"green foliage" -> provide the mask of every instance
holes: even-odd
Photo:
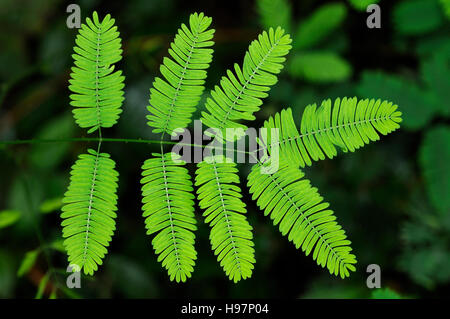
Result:
[[[34,250],[33,250],[26,253],[21,262],[21,263],[17,272],[17,277],[21,277],[28,273],[34,265],[39,255],[40,251],[38,249]]]
[[[63,204],[62,202],[62,198],[60,197],[55,197],[57,198],[53,198],[45,200],[40,206],[40,212],[45,214],[53,212],[61,208]]]
[[[14,224],[20,219],[21,215],[22,214],[18,211],[14,210],[2,210],[4,211],[0,211],[0,229],[5,228]]]
[[[195,185],[199,187],[197,191],[200,208],[204,210],[205,221],[212,227],[210,237],[212,248],[218,257],[218,260],[229,278],[236,283],[241,279],[245,279],[251,277],[253,266],[255,262],[254,254],[252,228],[245,217],[246,210],[245,205],[241,200],[242,196],[239,181],[238,171],[234,162],[222,156],[215,156],[204,159],[198,166]]]
[[[355,150],[398,128],[402,117],[396,105],[385,101],[339,98],[333,103],[328,99],[317,108],[315,104],[307,106],[301,120],[300,132],[296,126],[290,109],[283,110],[266,121],[264,127],[279,129],[282,135],[279,145],[267,145],[271,155],[275,147],[281,151],[279,168],[276,172],[264,171],[267,164],[261,163],[254,166],[248,177],[250,192],[258,205],[288,239],[332,274],[345,278],[355,269],[356,259],[346,235],[328,204],[305,177],[299,166],[311,165],[312,161],[336,156],[338,146],[345,152]],[[161,133],[160,153],[154,153],[142,165],[142,209],[148,236],[153,234],[152,245],[158,260],[167,271],[171,281],[184,282],[192,276],[197,258],[195,242],[197,228],[195,214],[194,189],[186,164],[178,155],[164,151],[163,141],[165,134],[174,135],[188,126],[204,92],[207,70],[212,62],[214,29],[209,29],[212,19],[201,13],[190,14],[189,26],[182,24],[169,48],[169,57],[164,58],[160,69],[161,77],[155,78],[150,93],[148,123],[155,133]],[[100,153],[102,142],[101,128],[114,126],[122,110],[124,80],[121,71],[115,71],[114,64],[121,59],[121,40],[113,19],[108,14],[101,23],[95,11],[92,18],[88,18],[77,36],[70,85],[71,97],[76,122],[90,133],[98,130],[99,138],[97,151],[89,149],[87,154],[82,154],[72,167],[70,183],[62,201],[63,244],[68,253],[70,264],[78,266],[91,276],[102,264],[115,229],[118,177],[114,162],[107,153]],[[212,249],[229,279],[235,282],[252,277],[255,261],[252,227],[247,220],[236,164],[221,156],[212,156],[199,163],[196,172],[197,199],[209,226]],[[204,125],[218,129],[219,140],[227,128],[248,128],[240,120],[252,121],[271,88],[276,82],[292,46],[290,36],[279,26],[263,32],[250,44],[242,65],[234,64],[234,70],[228,70],[211,92],[201,116]],[[352,74],[351,66],[329,49],[298,52],[289,68],[292,74],[312,82],[346,81]],[[300,25],[296,49],[301,50],[319,45],[346,20],[347,10],[343,4],[336,3],[322,6]],[[269,17],[267,7],[275,4],[260,1],[260,12],[267,25],[272,17],[290,28],[290,7],[288,2],[279,0],[280,16]],[[57,200],[43,203],[44,211],[50,211],[62,204]],[[270,133],[259,141],[264,147],[272,137]],[[42,297],[46,284],[43,279],[37,295]],[[238,134],[227,138],[232,141],[243,136]],[[47,247],[58,249],[58,243]]]
[[[361,11],[365,11],[367,7],[371,4],[376,4],[381,0],[348,0],[349,4],[354,8],[357,10]]]
[[[349,78],[352,73],[352,68],[348,63],[348,62],[335,53],[326,51],[321,52],[317,51],[318,52],[306,52],[295,55],[291,60],[288,69],[292,75],[299,78],[303,78],[308,81],[313,83],[336,82],[340,82]]]
[[[72,70],[69,89],[75,94],[70,94],[71,104],[74,108],[73,113],[77,124],[83,128],[89,128],[88,133],[94,132],[101,127],[111,127],[116,123],[122,110],[124,79],[121,71],[114,71],[114,64],[122,59],[121,41],[117,28],[114,24],[115,20],[111,18],[109,14],[100,23],[97,13],[93,12],[92,21],[89,17],[79,30],[75,43],[73,58],[75,65]]]
[[[347,10],[344,4],[335,2],[335,3],[326,4],[320,7],[310,16],[301,23],[299,24],[293,44],[295,49],[303,49],[312,47],[325,39],[329,34],[340,26],[345,19],[347,14]]]
[[[422,63],[421,72],[424,81],[433,95],[434,99],[435,107],[442,115],[450,117],[450,107],[444,102],[450,100],[450,78],[448,75],[450,68],[450,51],[441,50],[443,51],[438,51]]]
[[[356,89],[359,96],[377,96],[382,99],[392,99],[401,106],[404,113],[403,124],[406,129],[415,130],[420,129],[428,123],[436,112],[436,107],[431,94],[420,87],[398,76],[386,74],[380,72],[366,71],[362,75],[361,81]]]
[[[291,39],[289,35],[284,33],[284,30],[279,27],[275,30],[271,27],[268,32],[264,32],[258,36],[258,40],[254,40],[250,45],[248,50],[245,55],[242,69],[238,64],[234,64],[235,74],[231,71],[227,69],[227,77],[222,77],[221,82],[221,86],[216,86],[211,93],[211,98],[207,99],[206,105],[207,112],[202,112],[202,123],[210,127],[218,129],[221,134],[229,140],[242,137],[237,134],[232,137],[227,137],[225,132],[226,128],[242,128],[242,133],[248,128],[244,125],[237,122],[240,120],[255,120],[253,113],[258,111],[263,103],[261,99],[267,97],[270,89],[277,81],[277,74],[281,72],[285,58],[291,48]],[[220,135],[216,138],[220,139]]]
[[[393,18],[395,27],[398,32],[403,35],[420,35],[435,30],[442,24],[443,20],[437,0],[406,0],[396,5],[393,14]]]
[[[379,289],[374,289],[372,293],[372,299],[402,299],[402,298],[398,293],[394,291],[389,288],[381,288]]]
[[[98,268],[107,252],[106,248],[111,240],[114,231],[117,206],[117,191],[118,172],[114,169],[115,163],[107,153],[99,153],[89,148],[88,154],[82,154],[72,167],[70,184],[64,196],[61,216],[63,229],[64,245],[68,253],[70,264],[75,265],[83,269],[85,274],[93,274]]]
[[[60,144],[34,145],[31,150],[31,160],[35,166],[41,169],[45,169],[55,167],[61,163],[70,146],[70,143],[62,143]],[[72,135],[76,127],[73,121],[73,119],[70,113],[66,113],[47,122],[41,131],[37,133],[36,137],[40,139],[56,139],[65,137],[70,138]]]
[[[441,5],[444,12],[447,18],[450,19],[450,0],[440,0]]]
[[[194,213],[194,199],[192,183],[184,162],[174,153],[163,153],[163,148],[161,143],[161,154],[153,154],[154,158],[146,160],[143,166],[142,179],[143,213],[148,234],[158,233],[151,242],[161,264],[167,269],[170,279],[183,282],[190,278],[194,269],[197,253],[194,246],[195,242],[194,232],[197,228]],[[207,74],[207,70],[212,59],[213,50],[209,48],[214,44],[212,40],[215,30],[208,28],[213,20],[209,17],[205,17],[203,13],[195,13],[190,15],[190,29],[183,23],[169,49],[169,53],[173,59],[165,58],[160,70],[165,79],[156,78],[150,91],[149,121],[148,125],[155,128],[153,132],[162,134],[161,141],[165,133],[174,135],[188,125],[204,90],[204,85]],[[159,201],[154,200],[155,196],[161,196]]]
[[[390,102],[378,100],[357,100],[357,98],[337,98],[333,105],[330,99],[323,101],[319,108],[314,104],[305,107],[301,120],[300,133],[296,126],[290,108],[283,110],[263,123],[268,132],[262,136],[260,143],[271,155],[276,150],[281,158],[288,159],[294,165],[303,167],[306,165],[310,166],[313,161],[322,160],[327,157],[332,158],[337,155],[336,145],[345,152],[353,152],[371,141],[379,140],[379,134],[385,135],[397,129],[401,120],[401,112],[397,111],[397,105]],[[273,128],[279,130],[278,136],[272,133]]]
[[[173,153],[152,154],[154,157],[145,161],[142,174],[143,218],[144,216],[148,235],[157,233],[152,242],[155,253],[159,255],[158,259],[167,270],[171,280],[184,281],[191,276],[197,255],[194,245],[195,241],[196,220],[194,214],[193,188],[188,171],[184,166],[184,162],[180,160],[179,156]]]
[[[107,153],[100,153],[101,139],[101,127],[111,127],[116,123],[119,117],[123,100],[124,77],[121,71],[114,71],[114,64],[122,59],[121,40],[113,19],[109,14],[100,22],[97,13],[93,12],[92,20],[88,17],[76,37],[73,57],[75,66],[72,70],[69,89],[76,94],[70,94],[71,105],[75,107],[73,111],[76,122],[83,128],[88,128],[88,133],[98,130],[100,139],[97,150],[89,149],[87,154],[82,154],[72,167],[69,187],[62,201],[64,205],[61,210],[64,244],[68,254],[68,260],[74,271],[83,270],[85,274],[92,275],[102,263],[115,229],[115,222],[117,207],[117,201],[118,173],[115,169],[115,163]]]
[[[342,25],[347,16],[347,9],[345,5],[341,3],[336,2],[322,5],[295,27],[296,33],[292,43],[293,49],[296,54],[289,65],[288,70],[293,77],[299,78],[308,82],[317,83],[339,82],[344,81],[350,77],[352,73],[352,67],[346,60],[337,55],[335,47],[325,47],[329,41],[324,41],[335,31]],[[282,26],[288,26],[286,30],[295,29],[291,22],[292,16],[291,8],[288,2],[279,0],[275,1],[259,0],[257,3],[261,19],[261,24],[266,27],[279,25]],[[325,44],[318,49],[317,46]]]
[[[420,162],[429,198],[437,211],[443,214],[450,214],[450,199],[449,195],[450,185],[450,170],[449,166],[450,160],[450,128],[447,126],[439,126],[427,131],[420,149]]]
[[[257,6],[258,12],[260,16],[261,25],[266,29],[273,27],[280,26],[288,32],[290,32],[291,28],[291,20],[292,10],[288,0],[257,0]]]
[[[450,215],[447,210],[447,214],[438,213],[429,206],[426,199],[421,196],[416,201],[412,203],[409,209],[408,214],[411,218],[402,225],[401,234],[403,248],[401,254],[398,259],[398,265],[400,269],[409,275],[414,282],[430,290],[440,284],[446,284],[450,279]]]
[[[37,292],[35,298],[36,299],[42,299],[44,293],[47,286],[48,280],[49,282],[49,276],[47,272],[41,279],[39,283]]]
[[[192,112],[194,112],[204,90],[204,85],[207,74],[206,70],[212,60],[212,56],[213,50],[209,48],[215,43],[212,40],[215,30],[208,28],[213,20],[209,17],[205,17],[203,13],[199,14],[195,13],[190,16],[189,28],[183,23],[169,49],[169,53],[172,58],[164,58],[163,63],[160,68],[161,73],[165,79],[156,78],[150,91],[150,104],[147,109],[151,114],[147,116],[149,126],[154,127],[153,132],[158,133],[164,132],[170,134],[176,134],[177,130],[186,127],[191,121]]]
[[[275,173],[263,173],[264,164],[254,165],[248,177],[248,184],[252,198],[257,201],[258,207],[264,211],[264,215],[269,215],[275,225],[279,225],[280,232],[296,245],[296,249],[301,248],[307,256],[312,252],[317,264],[328,269],[330,274],[339,275],[343,278],[350,276],[349,271],[355,271],[356,258],[351,252],[350,242],[346,237],[345,232],[337,222],[332,210],[327,209],[329,205],[310,184],[309,180],[303,178],[304,174],[299,168],[285,163],[287,159],[280,161],[278,169]]]

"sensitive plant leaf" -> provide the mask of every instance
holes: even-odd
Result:
[[[14,224],[20,219],[21,215],[22,214],[18,211],[12,210],[2,210],[4,211],[0,211],[0,229],[5,228]]]
[[[323,201],[316,188],[311,186],[309,180],[304,179],[304,173],[299,169],[280,159],[278,170],[274,172],[262,171],[263,166],[268,164],[258,164],[253,166],[248,178],[248,184],[253,200],[257,200],[258,207],[264,211],[264,215],[270,217],[275,225],[279,225],[280,232],[295,244],[297,249],[301,248],[307,256],[312,252],[312,257],[319,265],[328,269],[330,273],[343,278],[348,277],[351,271],[355,271],[356,258],[351,252],[350,242],[347,238],[345,232],[337,222],[332,210],[328,209],[329,203]]]
[[[323,5],[319,8],[310,16],[306,20],[299,24],[293,44],[294,49],[302,49],[309,48],[319,43],[327,37],[328,35],[339,27],[345,19],[347,14],[347,10],[344,4],[340,3],[332,3]]]
[[[291,39],[289,35],[285,34],[284,30],[279,27],[275,30],[270,28],[268,32],[265,31],[258,36],[258,39],[253,41],[245,55],[242,68],[237,64],[234,65],[235,74],[228,69],[227,76],[222,77],[220,83],[220,87],[216,85],[211,92],[211,98],[207,98],[206,107],[207,111],[202,113],[201,121],[205,125],[216,130],[216,139],[220,140],[225,137],[228,141],[233,141],[242,137],[247,126],[239,123],[240,120],[254,120],[256,116],[252,115],[259,110],[262,103],[262,99],[268,96],[268,92],[273,85],[278,81],[277,76],[283,68],[285,57],[291,49]],[[226,128],[235,129],[233,136],[227,136]]]
[[[152,154],[153,158],[147,159],[142,167],[142,204],[143,214],[148,235],[156,234],[152,241],[153,248],[158,256],[158,260],[167,270],[171,281],[184,282],[192,275],[197,257],[197,253],[194,246],[195,242],[195,236],[194,232],[197,228],[194,212],[194,201],[193,188],[188,171],[184,166],[185,162],[180,160],[180,156],[174,153]]]
[[[154,128],[153,133],[167,133],[171,135],[175,135],[187,126],[191,122],[191,118],[202,95],[209,65],[212,60],[212,56],[213,50],[209,48],[215,43],[212,40],[215,30],[208,28],[213,20],[202,13],[199,14],[195,13],[190,15],[189,28],[183,23],[169,49],[170,58],[164,58],[163,63],[159,68],[164,79],[157,77],[153,83],[153,88],[150,89],[150,98],[148,110],[151,114],[146,118],[149,120],[148,125]]]
[[[21,277],[28,273],[34,265],[40,252],[41,251],[37,249],[27,252],[22,260],[18,270],[17,273],[17,277]]]
[[[442,214],[450,214],[450,198],[449,194],[450,186],[450,128],[446,126],[439,126],[427,131],[419,151],[419,158],[429,199],[436,209]]]
[[[275,27],[279,26],[283,28],[289,33],[291,29],[291,25],[292,11],[291,6],[288,0],[257,0],[257,7],[260,17],[261,24],[265,30],[271,27],[275,28]]]
[[[430,93],[425,91],[413,83],[411,83],[400,77],[375,71],[366,71],[362,74],[362,78],[356,89],[359,96],[376,96],[382,99],[392,100],[402,107],[403,115],[403,127],[410,130],[417,130],[422,128],[430,121],[437,110],[433,98]]]
[[[339,82],[347,80],[352,74],[352,67],[348,62],[339,56],[332,52],[307,52],[296,54],[292,59],[288,66],[288,71],[294,76],[310,82],[317,83]]]
[[[242,193],[239,184],[238,170],[234,162],[222,156],[213,156],[205,158],[203,162],[199,163],[196,172],[196,180],[195,184],[198,188],[197,192],[200,208],[204,210],[205,221],[211,226],[210,239],[213,250],[228,277],[236,283],[242,279],[250,278],[254,267],[255,259],[254,254],[252,229],[245,216],[246,210],[245,205],[241,199]]]
[[[441,9],[437,0],[406,0],[397,4],[394,9],[393,16],[393,21],[396,31],[403,35],[419,35],[433,31],[440,27],[443,21],[443,17],[441,13]]]
[[[402,113],[397,110],[397,105],[390,102],[378,100],[357,100],[357,98],[338,98],[332,103],[330,99],[323,101],[319,108],[315,104],[309,105],[305,108],[300,120],[300,130],[298,130],[290,108],[285,109],[266,120],[264,124],[265,131],[263,131],[259,142],[263,150],[267,150],[269,155],[279,154],[278,157],[282,159],[288,159],[292,165],[303,167],[312,165],[312,161],[322,160],[326,158],[332,158],[337,155],[337,147],[346,152],[353,152],[368,143],[379,140],[381,135],[386,135],[400,127]]]
[[[107,253],[107,249],[114,233],[117,207],[117,188],[118,174],[115,168],[115,163],[107,153],[99,153],[89,148],[88,154],[82,154],[72,167],[70,184],[64,196],[61,216],[62,220],[64,244],[68,254],[69,265],[77,266],[87,274],[92,275],[103,262],[102,260]]]
[[[115,71],[114,64],[121,60],[122,56],[121,41],[117,28],[114,24],[115,20],[108,14],[100,23],[97,13],[94,11],[92,19],[87,18],[86,23],[82,25],[76,38],[73,57],[75,65],[72,70],[69,89],[74,93],[70,95],[71,100],[70,104],[74,107],[73,112],[76,123],[83,128],[89,128],[88,133],[94,132],[101,127],[111,127],[116,123],[122,111],[121,107],[124,99],[124,77],[121,71]]]

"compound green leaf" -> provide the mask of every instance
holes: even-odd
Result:
[[[154,128],[153,133],[167,133],[174,136],[188,125],[204,90],[204,86],[208,68],[212,58],[213,49],[209,48],[214,44],[212,40],[215,30],[208,28],[213,20],[203,14],[195,13],[190,15],[189,28],[183,23],[169,49],[170,58],[166,56],[160,68],[163,78],[156,78],[150,91],[150,97],[148,109],[150,113],[147,117],[149,126]]]
[[[124,77],[121,71],[114,71],[114,64],[121,60],[122,56],[121,41],[117,27],[113,25],[115,21],[108,13],[101,23],[95,11],[92,18],[87,18],[86,23],[82,25],[76,38],[73,57],[75,65],[72,70],[69,88],[74,94],[70,95],[71,100],[70,104],[74,107],[73,112],[76,122],[80,127],[89,129],[88,133],[94,132],[101,127],[111,127],[116,123],[119,117],[123,100]]]

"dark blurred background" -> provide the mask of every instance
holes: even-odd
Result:
[[[242,187],[248,207],[248,217],[254,229],[257,262],[252,278],[235,284],[227,279],[210,248],[208,227],[198,212],[197,242],[198,258],[193,277],[185,284],[172,283],[157,261],[144,227],[140,202],[140,166],[159,146],[128,143],[104,143],[103,149],[112,155],[120,173],[117,229],[104,264],[94,277],[82,277],[82,289],[66,289],[66,256],[62,247],[59,211],[62,197],[68,185],[70,167],[80,153],[97,144],[83,142],[7,145],[0,142],[0,298],[105,298],[112,297],[135,298],[191,297],[306,298],[364,298],[377,297],[366,285],[368,264],[380,264],[383,292],[406,298],[450,297],[450,125],[449,29],[450,5],[448,0],[373,1],[349,0],[331,1],[295,0],[218,1],[145,0],[125,1],[80,1],[82,21],[96,9],[102,17],[109,12],[115,19],[123,40],[124,56],[118,64],[126,76],[124,111],[117,125],[104,131],[105,137],[159,139],[146,124],[149,89],[179,25],[187,22],[190,13],[201,11],[212,18],[216,30],[214,60],[208,72],[207,93],[233,63],[241,63],[249,43],[265,28],[280,25],[289,31],[294,41],[286,66],[253,125],[257,128],[269,116],[285,107],[293,107],[298,124],[303,107],[311,103],[320,103],[323,99],[350,96],[387,99],[399,105],[405,117],[401,129],[353,153],[340,153],[336,159],[318,162],[306,170],[307,176],[333,208],[340,223],[347,232],[358,260],[357,271],[345,280],[332,276],[288,242],[251,201],[245,183],[250,165],[240,165]],[[76,29],[69,29],[66,24],[68,2],[56,0],[1,0],[0,8],[0,141],[31,139],[60,139],[86,136],[86,131],[75,125],[69,104],[68,84]],[[369,29],[366,25],[366,4],[378,2],[381,9],[381,29]],[[202,102],[195,119],[204,107]]]

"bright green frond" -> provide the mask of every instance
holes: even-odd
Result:
[[[357,98],[337,98],[333,104],[329,99],[322,102],[318,109],[315,104],[309,105],[305,108],[301,119],[300,132],[296,126],[290,108],[285,109],[271,117],[264,123],[264,128],[260,142],[263,148],[268,150],[269,154],[279,151],[279,158],[288,159],[293,163],[302,167],[311,165],[312,161],[322,160],[326,158],[333,158],[337,153],[336,146],[338,146],[345,152],[349,151],[353,152],[371,141],[379,140],[379,134],[385,135],[400,127],[401,117],[401,112],[397,110],[397,105],[390,102],[378,100],[357,100]]]
[[[309,180],[303,178],[305,174],[298,168],[279,161],[279,166],[275,173],[262,172],[261,164],[254,165],[248,177],[248,185],[253,198],[261,210],[264,210],[264,215],[269,215],[275,225],[279,225],[279,230],[283,235],[287,235],[289,240],[293,242],[297,249],[301,247],[307,256],[311,253],[313,258],[322,267],[326,266],[331,274],[339,275],[343,278],[350,276],[349,271],[355,271],[356,258],[351,252],[350,242],[347,238],[345,232],[337,222],[332,210],[328,209],[329,205],[310,184]]]
[[[281,72],[285,58],[291,48],[291,39],[289,35],[284,33],[284,30],[279,27],[275,30],[270,27],[269,32],[264,32],[258,36],[258,40],[254,40],[250,45],[248,50],[245,55],[242,69],[238,64],[234,64],[235,74],[228,69],[227,76],[222,77],[219,88],[217,85],[211,93],[211,98],[207,99],[206,106],[207,112],[202,112],[202,123],[210,127],[217,130],[223,134],[216,137],[226,137],[226,128],[236,129],[241,128],[243,131],[235,136],[227,138],[227,140],[233,140],[240,137],[247,128],[245,125],[238,123],[239,120],[255,120],[253,113],[258,111],[263,103],[261,99],[267,97],[271,86],[277,82],[277,74]]]
[[[89,128],[88,133],[94,132],[100,127],[111,127],[116,123],[119,117],[123,100],[124,77],[121,71],[114,72],[114,64],[122,59],[121,41],[117,27],[113,25],[115,21],[108,13],[101,23],[95,11],[92,19],[87,18],[86,23],[82,25],[76,38],[73,57],[75,65],[72,70],[69,89],[74,93],[70,95],[71,100],[70,104],[74,107],[73,112],[76,122],[81,128]]]
[[[118,174],[115,168],[115,163],[107,153],[98,153],[90,148],[87,154],[82,154],[72,167],[70,185],[64,196],[61,216],[63,229],[64,245],[68,253],[70,265],[75,265],[83,269],[85,274],[93,274],[98,268],[107,252],[107,248],[114,232],[117,206],[117,197],[116,192],[118,185]]]
[[[146,160],[143,166],[142,178],[143,214],[148,235],[157,233],[152,242],[155,252],[159,255],[158,259],[167,270],[171,280],[184,281],[191,276],[197,255],[194,245],[195,241],[195,236],[193,232],[197,229],[194,213],[194,201],[193,188],[188,171],[185,167],[179,156],[173,153],[153,154],[154,158]]]
[[[156,78],[150,91],[150,99],[148,109],[151,114],[147,116],[149,126],[154,127],[153,132],[158,133],[164,132],[170,134],[174,134],[188,125],[204,90],[204,85],[207,74],[207,70],[212,59],[213,49],[209,48],[215,43],[212,40],[215,30],[208,28],[213,20],[202,13],[199,14],[195,13],[190,15],[189,28],[183,23],[169,49],[170,58],[164,58],[163,63],[160,68],[163,78]]]
[[[254,267],[255,260],[254,255],[252,228],[245,217],[246,210],[245,205],[241,199],[242,197],[239,181],[238,171],[234,162],[228,161],[222,156],[207,157],[198,166],[195,185],[199,186],[198,191],[198,197],[200,208],[204,209],[203,215],[212,228],[210,234],[210,238],[213,250],[218,257],[218,260],[229,278],[236,283],[241,279],[250,278]]]

